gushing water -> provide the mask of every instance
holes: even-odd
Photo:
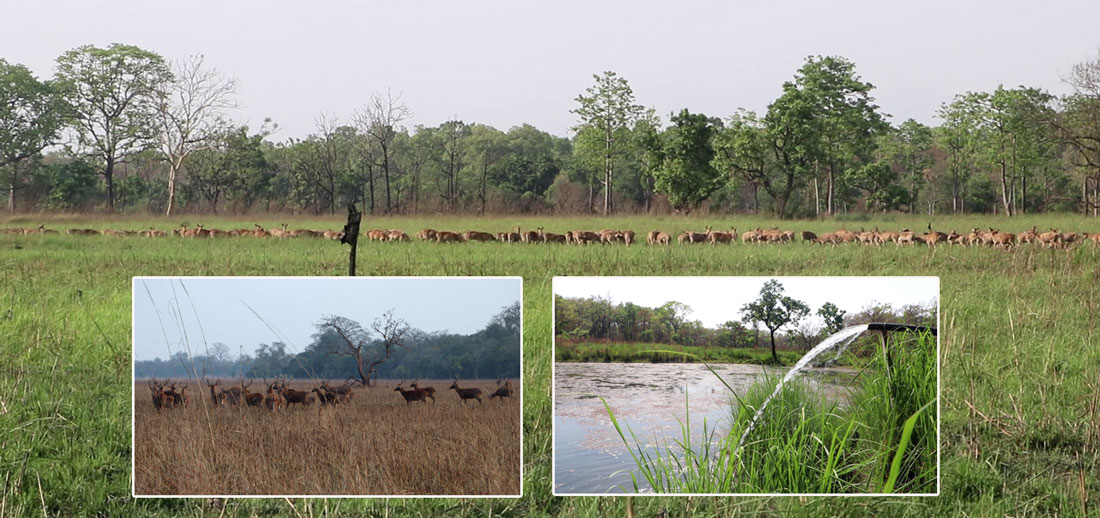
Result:
[[[741,436],[735,451],[740,452],[741,448],[770,401],[779,394],[785,382],[791,379],[814,360],[818,356],[835,347],[842,351],[859,335],[868,329],[868,325],[857,325],[845,328],[830,336],[812,349],[799,360],[787,373],[781,380],[771,395],[766,398],[754,415],[748,426]]]

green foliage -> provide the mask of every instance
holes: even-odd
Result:
[[[677,209],[694,209],[721,185],[721,177],[719,171],[713,165],[715,155],[712,140],[716,132],[720,130],[722,123],[700,114],[693,114],[686,109],[671,117],[672,126],[667,129],[662,136],[661,162],[654,172],[656,191],[667,194],[672,206]]]
[[[789,325],[795,326],[804,317],[809,314],[809,307],[803,302],[788,296],[783,295],[783,286],[776,280],[772,279],[765,283],[757,300],[746,304],[741,308],[746,322],[761,323],[770,331],[773,358],[777,364],[779,360],[776,354],[775,332],[782,327]]]

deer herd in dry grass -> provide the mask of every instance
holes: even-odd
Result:
[[[280,378],[268,383],[265,377],[264,382],[266,389],[262,392],[252,392],[248,389],[253,385],[254,380],[245,381],[240,378],[237,385],[219,389],[223,384],[221,380],[212,381],[204,380],[209,389],[210,401],[213,406],[242,406],[262,408],[273,411],[281,409],[288,409],[295,405],[307,407],[318,401],[321,406],[333,406],[350,403],[355,393],[352,389],[354,383],[349,381],[337,387],[323,381],[308,391],[290,389],[286,379]],[[186,395],[187,384],[177,385],[166,380],[160,381],[154,378],[147,382],[150,389],[154,408],[159,412],[163,409],[192,406],[190,397]],[[435,388],[419,386],[418,380],[414,380],[408,389],[402,388],[405,382],[401,382],[394,390],[401,393],[408,405],[415,401],[424,402],[429,398],[435,404]],[[480,404],[483,391],[479,388],[461,388],[456,378],[449,388],[454,389],[464,404],[470,399],[477,399]],[[498,379],[496,388],[489,399],[511,397],[514,393],[511,380]]]
[[[926,232],[914,232],[906,228],[896,231],[866,230],[852,231],[844,229],[819,235],[809,231],[796,232],[777,228],[749,230],[739,234],[736,228],[718,232],[707,226],[703,232],[686,231],[677,235],[674,240],[680,245],[699,244],[731,244],[737,242],[760,244],[794,242],[798,236],[804,243],[837,245],[851,243],[871,245],[894,243],[900,246],[921,244],[935,246],[940,244],[981,245],[1009,249],[1019,244],[1034,243],[1051,248],[1069,248],[1075,244],[1090,241],[1100,244],[1100,233],[1059,232],[1056,228],[1042,233],[1036,227],[1014,234],[991,228],[984,230],[976,228],[967,233],[934,231],[930,223]],[[514,231],[494,233],[478,231],[455,232],[423,228],[415,236],[422,241],[440,243],[460,243],[473,241],[535,244],[550,243],[583,245],[596,244],[609,245],[620,244],[629,246],[635,242],[636,233],[631,230],[604,229],[600,231],[574,230],[559,234],[544,231],[543,227],[525,231],[517,226]],[[183,226],[168,232],[152,228],[138,231],[80,229],[75,227],[64,232],[70,235],[90,235],[164,237],[170,235],[193,238],[235,237],[286,238],[307,237],[341,240],[343,231],[298,229],[288,230],[288,224],[282,224],[280,229],[265,229],[257,223],[253,229],[222,230],[205,228],[200,224],[193,227]],[[370,242],[407,242],[413,240],[406,232],[394,229],[375,229],[361,233]],[[0,233],[32,235],[37,234],[60,234],[40,224],[37,228],[1,228]],[[647,245],[670,245],[673,241],[672,234],[656,230],[647,233],[646,240]]]

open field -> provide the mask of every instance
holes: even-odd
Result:
[[[737,513],[816,516],[1075,516],[1100,514],[1100,260],[1100,248],[1090,243],[1066,251],[1027,246],[1008,252],[981,247],[811,247],[807,245],[626,247],[509,246],[497,243],[469,243],[456,246],[422,243],[362,243],[358,259],[362,275],[522,275],[524,279],[524,497],[518,500],[237,500],[214,502],[130,498],[130,277],[136,275],[343,275],[346,269],[347,248],[327,240],[206,240],[0,235],[0,334],[8,344],[0,350],[0,477],[5,478],[3,505],[9,515],[201,516],[205,515],[374,516],[624,516],[628,500],[637,516],[725,516]],[[942,447],[941,495],[934,498],[843,499],[831,498],[553,498],[550,485],[551,278],[555,275],[880,275],[937,275],[941,277]],[[625,217],[612,219],[515,218],[465,219],[364,218],[363,228],[399,228],[411,234],[423,227],[496,231],[545,225],[547,230],[629,228],[636,231],[771,226],[794,230],[830,231],[844,226],[925,229],[928,219],[894,217],[876,221],[788,222],[749,218],[707,219]],[[944,231],[994,226],[1010,232],[1055,226],[1063,231],[1100,231],[1100,221],[1069,215],[1004,219],[973,217],[935,218],[933,227]],[[96,228],[174,228],[184,219],[52,220],[25,217],[0,221],[0,226],[69,225]],[[283,222],[188,217],[189,222],[224,228]],[[290,220],[291,228],[340,228],[331,220]]]
[[[772,361],[770,348],[746,348],[708,347],[673,345],[654,343],[591,343],[587,342],[567,343],[559,337],[555,350],[555,361],[591,362],[698,362],[721,363],[768,364]],[[780,359],[780,365],[793,365],[807,351],[780,349],[776,351]],[[670,353],[658,351],[675,351]]]
[[[135,492],[140,495],[402,495],[519,495],[520,484],[520,398],[487,399],[496,387],[492,381],[468,381],[460,385],[482,388],[484,405],[474,400],[464,406],[454,390],[446,390],[451,380],[424,380],[420,385],[436,387],[436,402],[408,404],[394,389],[396,380],[381,380],[379,385],[357,389],[349,404],[321,407],[318,403],[275,411],[238,405],[214,407],[207,391],[195,391],[190,408],[155,409],[144,379],[135,383]],[[289,388],[308,391],[317,384],[298,381],[290,383]]]

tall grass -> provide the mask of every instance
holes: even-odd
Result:
[[[861,359],[861,382],[854,388],[845,405],[824,399],[807,381],[797,377],[784,384],[754,426],[751,419],[775,389],[780,380],[771,378],[753,385],[744,395],[732,394],[730,433],[716,440],[713,428],[704,427],[699,438],[693,437],[688,420],[681,422],[681,435],[654,449],[648,449],[628,430],[624,433],[607,402],[606,410],[648,487],[634,483],[633,491],[648,489],[664,493],[935,493],[938,456],[936,425],[937,372],[935,339],[927,332],[895,346],[893,368],[886,366],[883,359]],[[738,450],[741,437],[751,427],[746,443]]]

